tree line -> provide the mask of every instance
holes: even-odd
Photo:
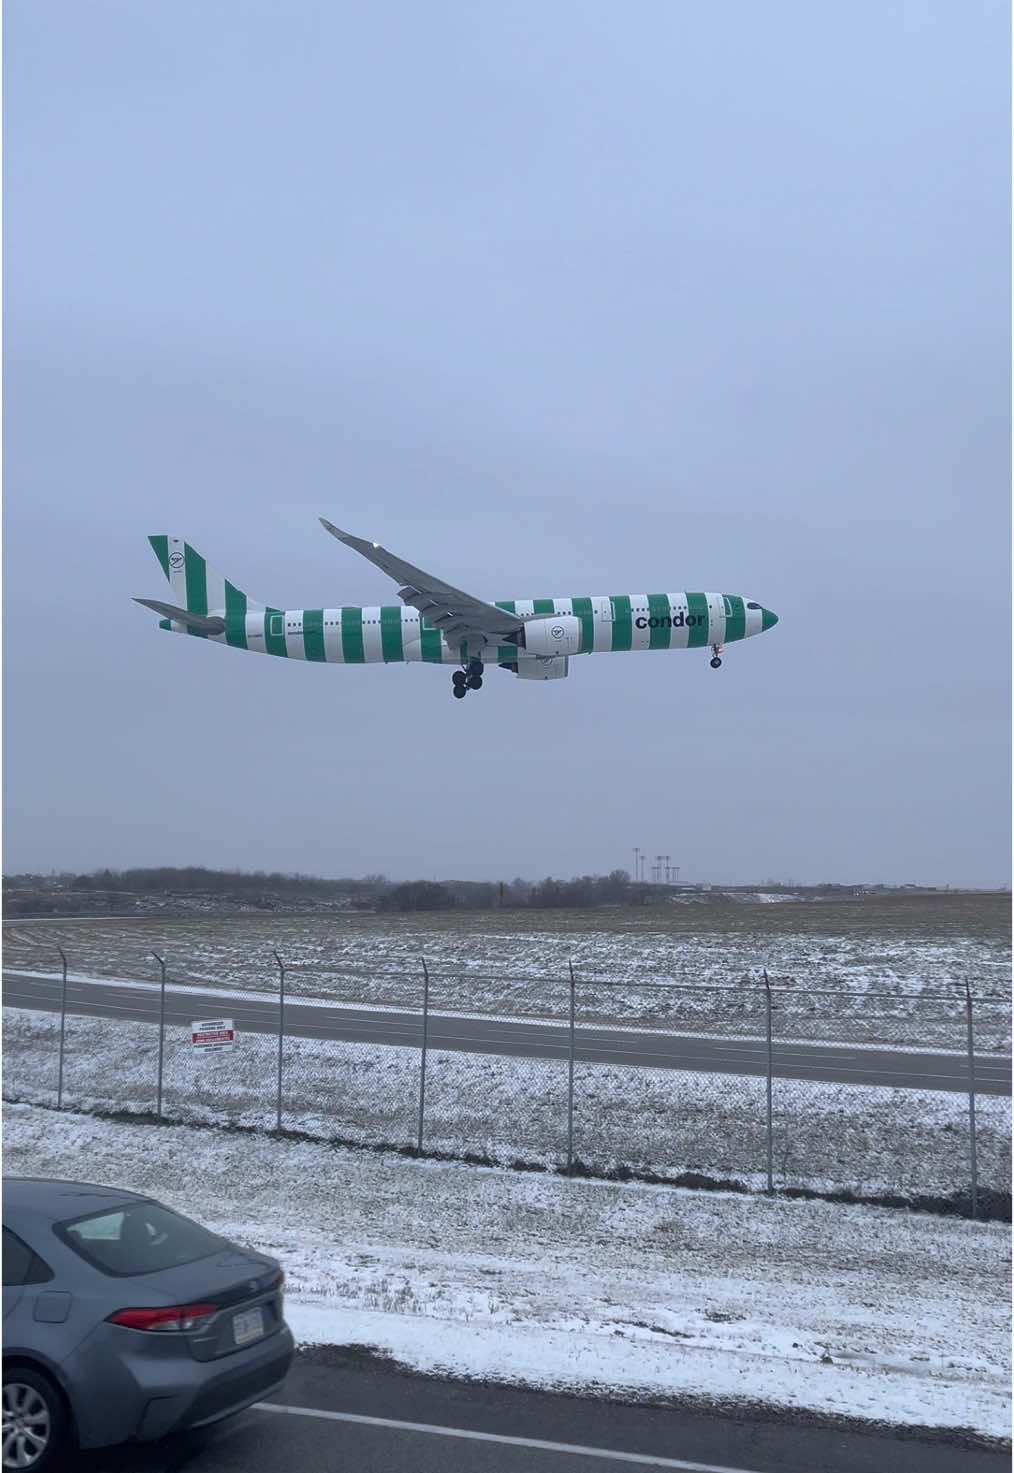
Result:
[[[395,883],[378,874],[355,878],[325,879],[309,875],[256,871],[216,870],[198,866],[175,867],[166,866],[46,876],[23,874],[4,876],[4,891],[54,889],[103,894],[218,896],[256,901],[266,896],[339,903],[391,912],[431,911],[457,909],[480,910],[506,908],[578,908],[649,903],[654,887],[632,881],[627,871],[618,869],[605,876],[584,876],[565,881],[550,876],[536,883],[517,877],[509,883],[415,881]]]

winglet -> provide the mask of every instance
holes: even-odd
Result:
[[[323,527],[338,540],[369,557],[371,552],[382,550],[378,543],[357,537],[338,528],[324,517],[319,518]]]
[[[322,516],[319,520],[324,528],[337,539],[359,553],[393,578],[401,579],[402,575],[399,569],[412,567],[390,553],[377,542],[357,537],[338,528]]]

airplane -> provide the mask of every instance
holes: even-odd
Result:
[[[549,680],[567,677],[571,656],[604,651],[711,648],[711,668],[719,669],[724,646],[772,629],[779,617],[764,606],[737,595],[709,592],[640,593],[488,602],[461,591],[392,554],[376,542],[355,537],[321,518],[325,530],[397,581],[402,605],[284,610],[256,602],[215,570],[190,544],[177,537],[158,535],[148,539],[177,600],[176,604],[138,597],[135,601],[161,615],[160,628],[248,650],[307,661],[351,664],[418,661],[453,666],[452,693],[458,699],[482,687],[485,667],[494,663],[523,679]]]

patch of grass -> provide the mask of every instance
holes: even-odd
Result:
[[[773,1196],[788,1199],[820,1200],[845,1205],[866,1205],[930,1213],[934,1215],[972,1217],[971,1192],[957,1191],[947,1194],[888,1194],[841,1190],[824,1191],[798,1187],[777,1188],[771,1193],[756,1191],[740,1180],[716,1177],[693,1171],[664,1175],[621,1163],[602,1170],[575,1158],[569,1165],[553,1166],[531,1161],[499,1160],[484,1153],[468,1152],[459,1153],[402,1146],[387,1142],[363,1142],[332,1135],[326,1139],[298,1131],[267,1131],[233,1122],[222,1123],[200,1122],[142,1111],[94,1109],[83,1113],[118,1123],[187,1128],[229,1134],[266,1135],[272,1139],[328,1146],[333,1149],[396,1155],[417,1160],[434,1161],[618,1183],[639,1183],[702,1191]],[[978,1191],[976,1220],[1012,1222],[1012,1193],[1008,1191],[986,1188]],[[3,1097],[13,1103],[31,1103],[11,1096]]]

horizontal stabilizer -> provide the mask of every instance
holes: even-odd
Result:
[[[225,632],[226,624],[223,618],[216,616],[206,616],[192,613],[183,608],[159,601],[135,597],[134,601],[175,622],[182,624],[199,633],[206,635],[217,635]]]

